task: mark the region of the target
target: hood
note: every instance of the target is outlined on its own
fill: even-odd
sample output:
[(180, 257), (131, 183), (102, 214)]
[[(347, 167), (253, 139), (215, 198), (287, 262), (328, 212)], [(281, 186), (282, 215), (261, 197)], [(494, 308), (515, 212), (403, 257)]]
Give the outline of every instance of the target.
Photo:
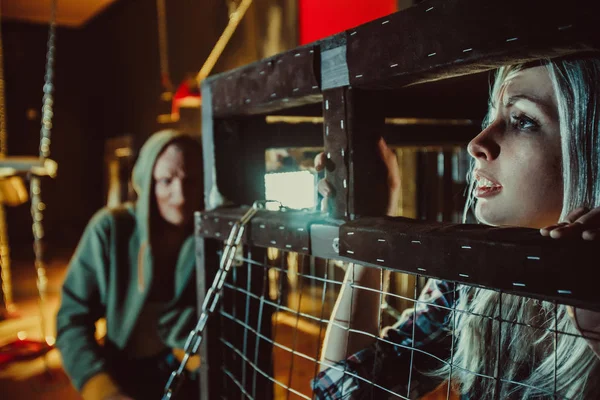
[(149, 228), (152, 197), (153, 170), (157, 158), (162, 152), (171, 142), (180, 137), (186, 135), (174, 130), (164, 130), (156, 133), (149, 137), (140, 150), (139, 154), (133, 169), (132, 178), (133, 187), (137, 194), (137, 199), (135, 208), (136, 222), (143, 241), (149, 239)]

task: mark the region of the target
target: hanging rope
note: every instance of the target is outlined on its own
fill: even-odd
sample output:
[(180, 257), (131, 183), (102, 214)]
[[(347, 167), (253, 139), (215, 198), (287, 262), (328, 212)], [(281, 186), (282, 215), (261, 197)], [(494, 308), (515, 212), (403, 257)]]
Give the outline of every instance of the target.
[(209, 75), (236, 29), (248, 9), (252, 3), (252, 0), (243, 0), (237, 8), (231, 15), (227, 26), (215, 45), (201, 69), (197, 75), (197, 82), (201, 82)]
[[(12, 295), (12, 283), (10, 259), (10, 251), (6, 223), (5, 209), (4, 204), (0, 201), (0, 276), (4, 307), (9, 314), (15, 310)], [(7, 153), (7, 131), (5, 101), (5, 90), (3, 50), (3, 45), (2, 36), (0, 30), (0, 158), (5, 157)], [(2, 18), (0, 6), (0, 19)]]
[[(46, 302), (47, 280), (43, 245), (42, 241), (44, 237), (43, 222), (43, 211), (46, 209), (41, 196), (41, 178), (37, 176), (32, 176), (30, 187), (32, 226), (34, 241), (33, 245), (35, 260), (35, 266), (37, 274), (37, 286), (40, 299), (41, 325), (42, 334), (44, 338), (49, 345), (53, 345), (53, 338), (49, 341), (46, 335), (46, 326), (43, 311), (43, 307)], [(51, 134), (53, 111), (53, 68), (54, 62), (55, 40), (56, 0), (52, 0), (51, 7), (51, 17), (49, 27), (49, 35), (47, 47), (45, 77), (45, 81), (43, 89), (44, 94), (43, 99), (39, 154), (42, 159), (47, 159), (50, 155)]]

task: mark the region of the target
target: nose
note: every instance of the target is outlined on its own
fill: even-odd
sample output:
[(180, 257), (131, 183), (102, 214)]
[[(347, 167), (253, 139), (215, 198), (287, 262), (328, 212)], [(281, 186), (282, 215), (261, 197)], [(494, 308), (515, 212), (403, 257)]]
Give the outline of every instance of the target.
[(179, 206), (184, 204), (186, 200), (186, 197), (183, 183), (181, 179), (175, 179), (172, 183), (170, 202), (173, 205)]
[(470, 141), (467, 148), (469, 153), (473, 158), (491, 161), (495, 159), (499, 156), (501, 148), (497, 136), (497, 134), (500, 128), (499, 123), (494, 122), (481, 132), (474, 138)]

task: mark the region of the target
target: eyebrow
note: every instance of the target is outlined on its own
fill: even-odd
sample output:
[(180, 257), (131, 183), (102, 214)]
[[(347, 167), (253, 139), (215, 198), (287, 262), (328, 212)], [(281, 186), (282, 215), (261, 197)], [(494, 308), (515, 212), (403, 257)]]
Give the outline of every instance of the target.
[(525, 94), (516, 94), (510, 96), (505, 103), (504, 103), (506, 107), (511, 106), (519, 100), (527, 100), (537, 105), (541, 108), (543, 112), (549, 116), (556, 116), (557, 113), (554, 107), (550, 104), (538, 97)]

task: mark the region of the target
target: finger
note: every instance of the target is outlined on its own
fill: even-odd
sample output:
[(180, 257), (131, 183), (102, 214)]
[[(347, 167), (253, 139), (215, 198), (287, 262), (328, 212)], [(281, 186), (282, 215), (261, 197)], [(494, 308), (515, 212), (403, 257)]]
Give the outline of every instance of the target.
[(590, 210), (586, 207), (580, 207), (575, 209), (568, 214), (565, 219), (565, 222), (570, 223), (572, 223), (576, 221)]
[(562, 223), (560, 223), (548, 226), (540, 229), (540, 232), (542, 236), (550, 236), (550, 232), (560, 227), (568, 225), (568, 223), (564, 222)]
[(583, 239), (593, 241), (600, 240), (600, 228), (596, 228), (594, 229), (590, 229), (583, 231), (582, 236)]
[(573, 222), (579, 223), (583, 225), (588, 225), (588, 227), (600, 227), (600, 208), (595, 208), (590, 211), (584, 213)]
[(332, 187), (330, 185), (327, 181), (326, 179), (320, 179), (317, 185), (318, 191), (323, 197), (327, 197), (331, 195), (333, 191)]
[(381, 157), (385, 164), (388, 170), (389, 175), (394, 174), (400, 176), (397, 172), (399, 168), (398, 165), (398, 160), (395, 152), (391, 150), (385, 141), (385, 140), (382, 136), (378, 142), (378, 147)]
[(328, 212), (328, 196), (323, 196), (322, 200), (321, 201), (321, 212), (326, 213)]
[(386, 167), (387, 171), (388, 199), (388, 206), (386, 211), (386, 215), (391, 216), (398, 216), (398, 205), (401, 194), (401, 183), (398, 159), (396, 153), (389, 148), (389, 147), (382, 136), (378, 142), (378, 148), (382, 159)]
[(314, 161), (315, 170), (320, 171), (325, 167), (326, 160), (326, 156), (324, 152), (322, 152), (316, 155)]
[(585, 226), (581, 224), (576, 222), (577, 223), (566, 224), (550, 231), (550, 237), (557, 239), (577, 237), (580, 236), (585, 229)]
[(380, 137), (378, 141), (378, 148), (380, 153), (384, 158), (387, 154), (391, 153), (391, 150), (387, 144), (387, 143), (383, 137)]

